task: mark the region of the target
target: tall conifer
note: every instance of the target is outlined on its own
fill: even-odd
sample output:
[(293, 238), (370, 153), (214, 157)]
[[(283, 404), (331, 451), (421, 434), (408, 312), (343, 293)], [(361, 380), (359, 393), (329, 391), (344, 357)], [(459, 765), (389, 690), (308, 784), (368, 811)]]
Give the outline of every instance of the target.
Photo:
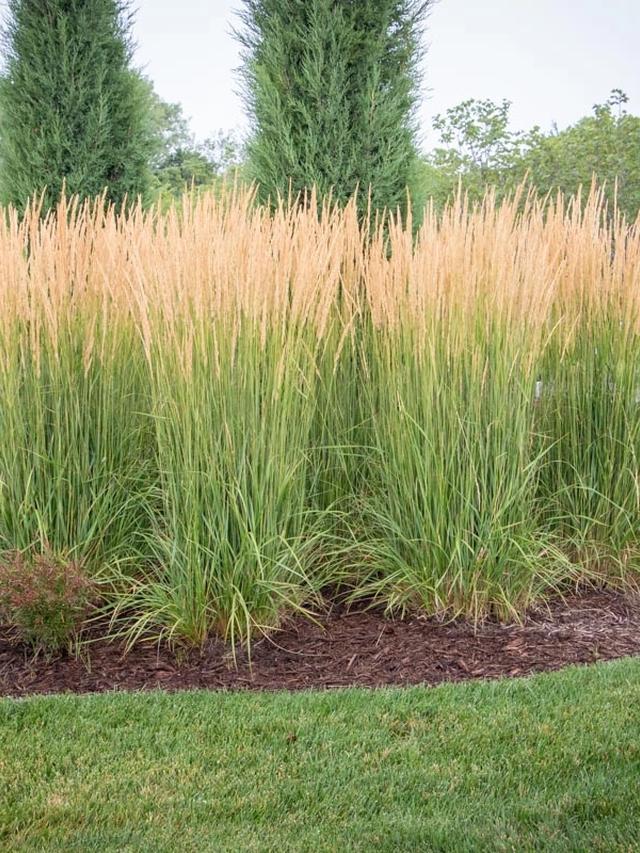
[(5, 66), (0, 85), (0, 197), (22, 209), (31, 195), (45, 191), (45, 209), (56, 202), (65, 186), (67, 193), (89, 198), (107, 191), (107, 198), (119, 205), (125, 199), (147, 194), (150, 157), (153, 145), (148, 114), (149, 94), (139, 74), (132, 68), (131, 13), (128, 0), (8, 0), (8, 21), (4, 34)]
[(369, 191), (374, 208), (404, 206), (416, 166), (416, 129), (414, 117), (420, 74), (422, 24), (432, 0), (245, 0), (239, 37), (244, 49), (245, 94), (254, 125), (249, 150), (250, 176), (258, 182), (262, 199), (286, 195), (291, 187), (295, 194), (316, 185), (321, 194), (331, 192), (336, 200), (345, 201), (359, 187), (361, 203), (365, 207)]

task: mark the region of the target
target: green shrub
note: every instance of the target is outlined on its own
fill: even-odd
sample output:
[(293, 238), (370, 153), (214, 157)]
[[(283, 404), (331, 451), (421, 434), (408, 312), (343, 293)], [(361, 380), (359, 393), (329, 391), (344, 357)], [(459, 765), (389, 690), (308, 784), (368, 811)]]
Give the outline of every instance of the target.
[(37, 651), (54, 652), (67, 646), (78, 634), (88, 614), (95, 595), (95, 589), (79, 563), (48, 551), (43, 553), (25, 554), (18, 552), (0, 557), (0, 614), (4, 622), (17, 630), (19, 637)]

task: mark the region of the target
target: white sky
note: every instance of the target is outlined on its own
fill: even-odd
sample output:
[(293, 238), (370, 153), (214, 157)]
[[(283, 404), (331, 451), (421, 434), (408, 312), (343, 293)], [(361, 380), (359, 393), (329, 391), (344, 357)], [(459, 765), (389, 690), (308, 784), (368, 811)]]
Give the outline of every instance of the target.
[[(524, 129), (539, 123), (545, 130), (555, 121), (562, 127), (589, 113), (594, 103), (604, 101), (613, 87), (623, 88), (631, 98), (629, 109), (640, 113), (640, 0), (438, 0), (432, 11), (427, 34), (429, 49), (425, 62), (425, 89), (420, 115), (425, 140), (433, 115), (467, 98), (511, 99), (513, 126)], [(222, 128), (243, 130), (246, 126), (236, 70), (240, 63), (238, 47), (231, 33), (242, 0), (134, 0), (137, 10), (135, 37), (138, 44), (137, 63), (143, 67), (163, 99), (181, 102), (196, 134), (202, 139)]]
[[(469, 97), (513, 100), (512, 115), (514, 127), (525, 129), (537, 124), (548, 129), (554, 120), (562, 127), (590, 112), (593, 104), (604, 101), (613, 87), (623, 88), (631, 97), (629, 109), (640, 112), (640, 0), (440, 0), (433, 9), (428, 26), (424, 97), (420, 115), (425, 136), (433, 115)], [(163, 98), (181, 102), (198, 136), (205, 137), (220, 128), (230, 129), (246, 127), (236, 70), (240, 62), (238, 47), (230, 33), (242, 0), (137, 0), (136, 37), (139, 45), (138, 58)]]

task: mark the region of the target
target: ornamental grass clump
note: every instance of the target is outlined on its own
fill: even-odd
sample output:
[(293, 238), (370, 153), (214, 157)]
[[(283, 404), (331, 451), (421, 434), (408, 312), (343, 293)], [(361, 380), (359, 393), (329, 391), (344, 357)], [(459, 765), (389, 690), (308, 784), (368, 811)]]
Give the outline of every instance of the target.
[(534, 387), (545, 342), (545, 322), (553, 296), (554, 267), (544, 247), (542, 209), (531, 201), (519, 216), (517, 199), (498, 208), (490, 196), (482, 207), (469, 211), (461, 198), (439, 219), (429, 211), (414, 243), (410, 226), (396, 222), (369, 247), (364, 282), (366, 317), (362, 343), (362, 361), (370, 451), (367, 484), (358, 498), (361, 507), (360, 538), (354, 547), (361, 560), (354, 596), (384, 602), (391, 611), (418, 609), (431, 613), (465, 614), (477, 620), (494, 611), (504, 617), (516, 617), (528, 604), (559, 583), (567, 567), (540, 523), (536, 497), (543, 455), (532, 447)]
[(324, 590), (349, 587), (352, 600), (378, 603), (393, 611), (518, 619), (533, 601), (580, 581), (634, 585), (639, 575), (640, 331), (640, 229), (607, 214), (595, 190), (586, 203), (542, 202), (524, 193), (499, 206), (492, 195), (473, 209), (460, 197), (440, 215), (428, 209), (419, 229), (391, 215), (375, 224), (359, 222), (356, 201), (342, 208), (312, 198), (274, 210), (261, 208), (250, 191), (229, 191), (189, 197), (168, 211), (65, 201), (45, 218), (36, 204), (22, 217), (8, 209), (0, 222), (0, 554), (59, 554), (99, 585), (102, 611), (111, 617), (111, 634), (203, 644), (214, 635), (245, 643), (276, 628), (289, 613), (314, 611)]
[(283, 613), (298, 609), (318, 592), (318, 581), (312, 570), (320, 549), (324, 513), (312, 506), (317, 477), (311, 463), (318, 398), (318, 360), (327, 342), (337, 339), (335, 301), (339, 289), (344, 228), (339, 212), (327, 208), (318, 216), (299, 208), (280, 209), (273, 215), (253, 205), (251, 196), (220, 202), (211, 195), (166, 216), (160, 230), (149, 218), (136, 229), (137, 247), (134, 262), (134, 315), (145, 350), (159, 477), (159, 512), (152, 544), (154, 567), (139, 580), (122, 606), (135, 615), (133, 633), (158, 629), (162, 635), (202, 644), (212, 632), (235, 642), (277, 626)]
[(89, 573), (100, 573), (106, 564), (135, 561), (143, 541), (152, 452), (149, 436), (143, 352), (123, 299), (122, 283), (128, 247), (114, 210), (106, 211), (101, 202), (79, 204), (62, 201), (55, 214), (42, 221), (36, 204), (21, 221), (10, 211), (0, 227), (0, 306), (0, 549), (7, 552), (49, 548), (81, 562)]
[(631, 229), (617, 217), (608, 217), (598, 194), (593, 192), (583, 212), (578, 201), (568, 208), (561, 198), (547, 214), (546, 241), (563, 260), (558, 266), (556, 293), (549, 320), (550, 338), (540, 376), (540, 400), (536, 412), (536, 431), (546, 452), (540, 485), (547, 526), (554, 529), (568, 555), (580, 566), (581, 574), (602, 580), (635, 582), (640, 564), (639, 532), (640, 528), (640, 231), (637, 224)]

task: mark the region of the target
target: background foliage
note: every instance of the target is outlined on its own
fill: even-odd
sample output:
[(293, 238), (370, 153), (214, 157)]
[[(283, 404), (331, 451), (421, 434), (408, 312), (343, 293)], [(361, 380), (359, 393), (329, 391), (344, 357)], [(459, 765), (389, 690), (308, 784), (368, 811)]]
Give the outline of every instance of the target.
[(616, 88), (604, 104), (595, 104), (592, 116), (585, 117), (563, 131), (556, 128), (546, 134), (538, 126), (524, 133), (511, 130), (509, 123), (510, 103), (506, 100), (498, 104), (488, 100), (468, 100), (435, 117), (433, 125), (440, 142), (425, 159), (423, 166), (424, 193), (440, 206), (462, 186), (473, 200), (478, 200), (489, 186), (495, 187), (500, 198), (512, 192), (526, 177), (541, 194), (559, 191), (572, 196), (582, 188), (588, 188), (595, 175), (612, 210), (615, 204), (630, 220), (636, 217), (640, 208), (640, 118), (627, 111), (628, 96)]

